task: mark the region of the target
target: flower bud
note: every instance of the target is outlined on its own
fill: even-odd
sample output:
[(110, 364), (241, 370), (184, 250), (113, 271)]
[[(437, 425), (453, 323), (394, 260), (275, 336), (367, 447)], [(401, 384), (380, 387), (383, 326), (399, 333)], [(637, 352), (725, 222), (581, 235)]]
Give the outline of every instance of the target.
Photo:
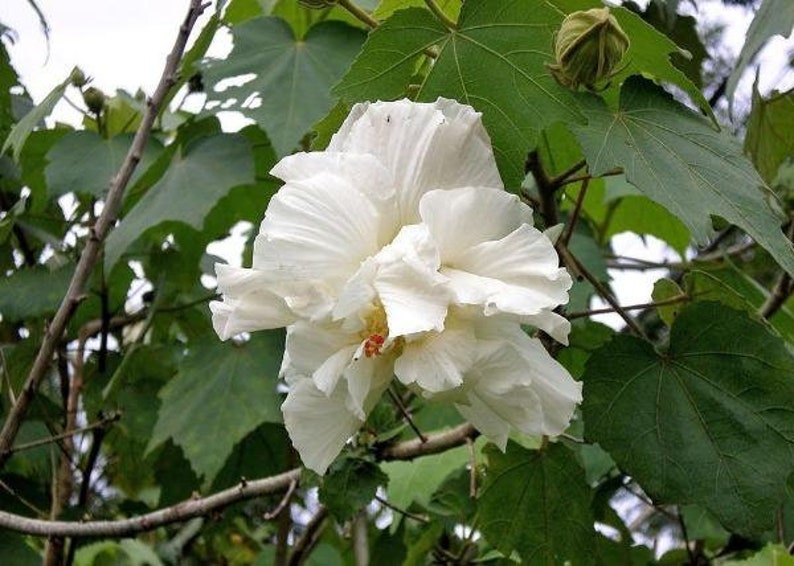
[(548, 67), (558, 82), (567, 87), (575, 89), (582, 85), (592, 89), (597, 81), (609, 78), (629, 47), (629, 40), (614, 17), (609, 12), (609, 8), (605, 7), (570, 13), (563, 21), (561, 27), (556, 35), (554, 47), (556, 62)]
[(83, 93), (83, 98), (84, 102), (88, 108), (93, 114), (97, 115), (101, 113), (106, 101), (106, 96), (100, 89), (93, 87), (88, 87)]
[(306, 8), (311, 9), (323, 9), (334, 6), (337, 2), (337, 0), (298, 0), (299, 4)]
[(72, 86), (79, 88), (81, 88), (87, 84), (88, 80), (83, 71), (78, 67), (74, 67), (70, 75), (69, 79)]

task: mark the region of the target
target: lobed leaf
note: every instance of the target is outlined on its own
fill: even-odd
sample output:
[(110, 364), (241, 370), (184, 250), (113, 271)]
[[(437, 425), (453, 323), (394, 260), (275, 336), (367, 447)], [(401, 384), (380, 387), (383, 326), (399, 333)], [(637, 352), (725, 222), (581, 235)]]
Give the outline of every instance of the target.
[(618, 335), (591, 356), (584, 375), (583, 410), (586, 438), (603, 446), (623, 470), (631, 475), (657, 503), (699, 504), (714, 514), (727, 529), (747, 536), (761, 533), (773, 525), (775, 510), (785, 495), (787, 478), (794, 467), (794, 360), (782, 340), (769, 332), (764, 325), (745, 314), (714, 302), (695, 303), (681, 311), (671, 328), (669, 351), (658, 354), (648, 342), (631, 336)]

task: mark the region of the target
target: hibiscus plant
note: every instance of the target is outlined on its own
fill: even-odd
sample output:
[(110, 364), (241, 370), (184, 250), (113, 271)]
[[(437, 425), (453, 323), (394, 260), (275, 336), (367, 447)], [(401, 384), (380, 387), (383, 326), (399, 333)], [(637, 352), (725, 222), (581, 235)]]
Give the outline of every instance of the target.
[[(208, 4), (185, 0), (187, 13), (153, 93), (103, 93), (78, 67), (35, 106), (9, 60), (10, 43), (0, 42), (0, 254), (5, 277), (0, 283), (0, 559), (9, 564), (629, 564), (784, 564), (794, 535), (794, 90), (761, 90), (758, 78), (744, 97), (749, 64), (770, 37), (792, 33), (794, 10), (788, 0), (759, 1), (735, 65), (706, 50), (702, 14), (675, 0), (605, 6), (600, 0), (232, 0)], [(46, 120), (60, 101), (69, 99), (84, 115), (80, 128)], [(231, 52), (219, 58), (211, 47), (221, 35), (231, 36)]]

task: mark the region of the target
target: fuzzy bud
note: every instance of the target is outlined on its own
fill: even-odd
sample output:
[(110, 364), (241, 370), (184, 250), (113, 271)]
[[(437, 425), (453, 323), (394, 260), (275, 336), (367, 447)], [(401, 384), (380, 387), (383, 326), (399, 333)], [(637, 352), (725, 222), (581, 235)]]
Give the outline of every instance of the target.
[(571, 13), (564, 19), (555, 39), (554, 47), (556, 62), (548, 67), (559, 83), (574, 90), (581, 85), (593, 89), (596, 82), (610, 78), (629, 47), (629, 39), (607, 7)]
[(106, 101), (106, 96), (100, 89), (93, 87), (88, 87), (83, 93), (83, 100), (87, 107), (93, 114), (98, 115), (102, 112)]
[(86, 76), (82, 70), (78, 67), (74, 67), (70, 75), (69, 79), (72, 86), (79, 88), (81, 88), (87, 84), (88, 80)]

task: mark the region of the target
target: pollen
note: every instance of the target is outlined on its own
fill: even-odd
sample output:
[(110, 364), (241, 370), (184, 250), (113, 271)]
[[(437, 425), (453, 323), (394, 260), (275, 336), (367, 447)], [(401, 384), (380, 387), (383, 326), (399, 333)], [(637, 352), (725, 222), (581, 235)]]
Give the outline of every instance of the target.
[(381, 355), (382, 351), (381, 350), (386, 339), (380, 334), (372, 334), (364, 341), (363, 350), (364, 355), (368, 358)]

